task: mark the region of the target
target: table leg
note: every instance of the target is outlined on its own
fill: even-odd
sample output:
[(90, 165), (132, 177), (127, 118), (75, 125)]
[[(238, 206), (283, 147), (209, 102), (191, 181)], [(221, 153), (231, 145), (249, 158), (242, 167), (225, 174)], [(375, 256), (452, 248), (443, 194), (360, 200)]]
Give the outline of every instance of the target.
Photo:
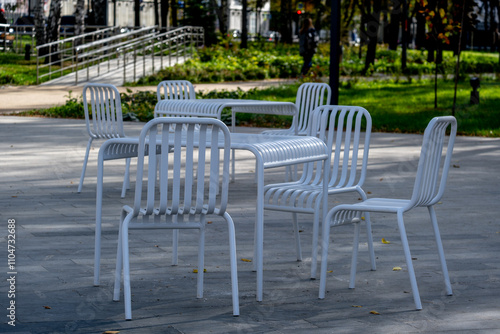
[(256, 301), (262, 301), (263, 297), (263, 251), (264, 225), (264, 168), (262, 159), (257, 155), (257, 166), (256, 170), (257, 180), (257, 191), (256, 214), (255, 238), (254, 261), (256, 261), (257, 278), (257, 282)]
[(97, 184), (96, 195), (96, 213), (95, 236), (95, 245), (94, 268), (94, 286), (99, 286), (100, 276), (100, 266), (101, 244), (101, 231), (102, 209), (103, 187), (103, 162), (104, 164), (103, 156), (100, 150), (98, 160)]

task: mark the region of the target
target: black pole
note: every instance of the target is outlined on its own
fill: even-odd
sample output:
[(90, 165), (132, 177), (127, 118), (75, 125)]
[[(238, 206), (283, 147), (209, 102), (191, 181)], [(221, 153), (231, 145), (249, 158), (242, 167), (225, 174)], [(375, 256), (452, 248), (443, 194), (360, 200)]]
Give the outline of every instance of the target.
[(333, 105), (338, 105), (339, 99), (339, 75), (340, 45), (340, 0), (331, 0), (331, 18), (330, 41), (330, 71), (329, 84), (332, 90), (332, 94), (330, 104)]
[(407, 0), (403, 0), (403, 7), (402, 28), (402, 70), (405, 71), (407, 66), (407, 56), (408, 34), (409, 25), (408, 16), (408, 5)]
[(244, 49), (247, 48), (248, 35), (247, 6), (247, 0), (242, 0), (242, 22), (241, 37), (241, 41), (240, 48)]

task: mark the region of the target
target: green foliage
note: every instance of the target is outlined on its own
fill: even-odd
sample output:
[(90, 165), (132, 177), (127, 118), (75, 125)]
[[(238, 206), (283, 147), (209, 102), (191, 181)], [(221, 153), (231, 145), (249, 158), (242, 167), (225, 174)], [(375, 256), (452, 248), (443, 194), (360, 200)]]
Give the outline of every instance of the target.
[(122, 114), (130, 114), (134, 116), (141, 121), (148, 121), (154, 117), (154, 108), (157, 102), (157, 97), (156, 92), (148, 91), (144, 91), (133, 93), (132, 94), (130, 90), (126, 93), (121, 93), (122, 109)]
[[(250, 43), (249, 49), (239, 49), (238, 44), (227, 39), (222, 39), (221, 45), (201, 49), (194, 58), (187, 60), (184, 64), (164, 69), (154, 75), (140, 79), (139, 81), (129, 85), (154, 85), (163, 80), (188, 80), (194, 83), (222, 82), (269, 79), (278, 78), (295, 78), (299, 76), (303, 60), (299, 55), (297, 45), (286, 45), (263, 42)], [(427, 61), (427, 52), (420, 50), (407, 50), (407, 69), (402, 73), (401, 50), (388, 50), (380, 46), (374, 63), (365, 74), (366, 76), (379, 75), (430, 75), (434, 73), (434, 63)], [(497, 55), (486, 53), (467, 51), (462, 53), (460, 69), (460, 75), (475, 73), (492, 73), (500, 71), (500, 66)], [(361, 50), (361, 58), (358, 47), (344, 47), (340, 66), (340, 76), (361, 76), (365, 65), (364, 55), (365, 49)], [(330, 57), (328, 44), (320, 44), (317, 53), (313, 59), (313, 64), (310, 74), (312, 78), (319, 78), (329, 76)], [(443, 61), (439, 68), (439, 72), (443, 74), (451, 74), (455, 73), (456, 58), (451, 51), (443, 51)]]

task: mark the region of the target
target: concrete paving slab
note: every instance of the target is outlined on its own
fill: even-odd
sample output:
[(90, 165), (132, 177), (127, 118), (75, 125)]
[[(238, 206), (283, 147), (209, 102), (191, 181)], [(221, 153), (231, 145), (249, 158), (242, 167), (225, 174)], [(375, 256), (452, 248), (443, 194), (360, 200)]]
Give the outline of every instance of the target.
[[(124, 333), (358, 333), (500, 333), (500, 309), (498, 305), (500, 277), (500, 226), (498, 222), (500, 139), (458, 136), (445, 196), (436, 209), (455, 295), (446, 297), (426, 209), (417, 209), (404, 216), (423, 304), (423, 311), (415, 311), (394, 216), (381, 214), (372, 216), (378, 271), (370, 271), (366, 243), (361, 244), (356, 289), (348, 290), (352, 228), (348, 226), (334, 229), (329, 260), (332, 272), (328, 274), (327, 297), (318, 301), (319, 280), (309, 280), (310, 256), (310, 216), (299, 215), (304, 256), (304, 262), (296, 262), (289, 214), (271, 211), (265, 212), (264, 283), (264, 301), (255, 302), (255, 276), (251, 263), (240, 260), (252, 258), (254, 208), (255, 204), (254, 162), (251, 155), (239, 152), (237, 181), (230, 185), (229, 211), (236, 223), (241, 316), (232, 317), (226, 232), (222, 222), (216, 220), (207, 228), (205, 294), (203, 299), (196, 299), (196, 281), (193, 272), (196, 262), (195, 234), (181, 233), (179, 266), (171, 267), (171, 234), (154, 231), (135, 231), (131, 237), (132, 303), (134, 320), (125, 322), (123, 302), (112, 302), (117, 227), (121, 206), (132, 203), (132, 191), (122, 200), (120, 194), (124, 161), (112, 161), (106, 164), (104, 196), (102, 282), (100, 287), (93, 287), (93, 245), (94, 239), (96, 159), (99, 143), (93, 149), (82, 194), (76, 192), (87, 139), (84, 120), (0, 117), (0, 198), (2, 206), (0, 213), (0, 249), (4, 249), (0, 287), (1, 333), (102, 333), (110, 329)], [(369, 174), (364, 187), (371, 197), (407, 198), (410, 194), (422, 135), (374, 133), (372, 137)], [(16, 220), (16, 327), (7, 324), (9, 297), (7, 238), (9, 218)], [(265, 182), (280, 182), (283, 178), (283, 170), (267, 170)], [(330, 198), (329, 206), (359, 200), (352, 196)], [(143, 124), (126, 122), (127, 133), (138, 133)], [(393, 266), (402, 266), (402, 271), (392, 271)], [(383, 245), (381, 237), (392, 242)]]

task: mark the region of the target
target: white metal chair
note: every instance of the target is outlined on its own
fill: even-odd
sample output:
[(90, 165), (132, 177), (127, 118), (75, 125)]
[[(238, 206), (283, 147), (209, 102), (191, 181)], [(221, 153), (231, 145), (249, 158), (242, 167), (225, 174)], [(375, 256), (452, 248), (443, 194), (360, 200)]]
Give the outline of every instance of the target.
[[(109, 84), (89, 83), (83, 87), (83, 101), (87, 131), (90, 137), (87, 146), (83, 164), (81, 176), (78, 189), (79, 194), (82, 190), (89, 154), (93, 140), (100, 139), (122, 138), (126, 137), (123, 127), (123, 120), (120, 94), (115, 86)], [(125, 197), (126, 191), (129, 187), (129, 174), (130, 158), (126, 158), (126, 169), (122, 189), (121, 198)], [(89, 103), (91, 108), (91, 114), (89, 111)]]
[[(327, 263), (330, 227), (353, 223), (355, 227), (349, 289), (355, 287), (355, 281), (359, 234), (359, 225), (363, 213), (372, 212), (395, 213), (397, 217), (399, 231), (407, 266), (416, 309), (420, 311), (422, 307), (414, 270), (403, 218), (404, 213), (416, 207), (427, 207), (433, 227), (447, 294), (452, 296), (452, 291), (435, 211), (433, 206), (439, 201), (443, 195), (449, 170), (457, 127), (456, 118), (449, 116), (432, 118), (425, 131), (412, 195), (410, 200), (383, 198), (374, 198), (352, 205), (340, 205), (335, 207), (329, 212), (323, 225), (322, 255), (321, 266), (319, 299), (325, 298)], [(446, 144), (446, 132), (450, 128), (450, 134)]]
[[(361, 107), (349, 106), (329, 106), (316, 107), (309, 115), (307, 134), (321, 139), (327, 144), (328, 152), (332, 152), (325, 164), (329, 167), (326, 171), (321, 164), (305, 163), (303, 174), (298, 181), (267, 185), (264, 191), (264, 209), (291, 212), (296, 242), (297, 260), (301, 262), (302, 256), (297, 218), (297, 213), (309, 213), (313, 215), (311, 279), (316, 277), (320, 218), (326, 217), (327, 205), (323, 205), (323, 183), (326, 177), (328, 195), (351, 192), (355, 192), (363, 199), (367, 198), (365, 193), (361, 187), (365, 179), (367, 166), (371, 131), (371, 117), (367, 110)], [(375, 261), (369, 216), (367, 216), (366, 224), (372, 269), (375, 270)]]
[[(296, 115), (291, 128), (280, 130), (267, 130), (262, 133), (266, 134), (285, 135), (306, 135), (307, 133), (309, 114), (318, 106), (330, 104), (331, 94), (331, 89), (329, 85), (325, 83), (303, 83), (298, 89), (295, 103), (297, 108), (298, 114)], [(294, 129), (296, 125), (298, 129)]]
[[(156, 118), (147, 123), (140, 134), (139, 144), (135, 198), (134, 207), (124, 206), (121, 215), (118, 244), (114, 294), (114, 300), (119, 300), (121, 273), (123, 268), (125, 311), (125, 319), (131, 319), (131, 298), (129, 252), (129, 229), (195, 229), (199, 230), (198, 279), (197, 298), (203, 298), (204, 240), (207, 215), (217, 215), (224, 219), (228, 224), (233, 307), (233, 315), (239, 315), (235, 230), (232, 218), (226, 211), (228, 196), (230, 149), (230, 136), (228, 128), (219, 120), (204, 118)], [(146, 185), (146, 197), (143, 201), (143, 175), (147, 176)], [(157, 159), (161, 160), (159, 173), (161, 178), (157, 181)]]
[(187, 99), (196, 99), (195, 91), (192, 83), (186, 80), (166, 80), (160, 82), (157, 87), (157, 98), (159, 103), (162, 100), (174, 100), (178, 99), (182, 100)]
[[(291, 127), (287, 129), (273, 130), (266, 130), (262, 132), (263, 134), (280, 135), (306, 135), (308, 131), (308, 122), (310, 113), (317, 107), (323, 105), (329, 105), (331, 98), (331, 89), (329, 85), (325, 83), (304, 83), (299, 86), (296, 97), (296, 103), (297, 113), (294, 117)], [(294, 166), (294, 170), (293, 175), (291, 166), (286, 168), (285, 181), (290, 180), (290, 174), (293, 180), (297, 178), (297, 166)]]

